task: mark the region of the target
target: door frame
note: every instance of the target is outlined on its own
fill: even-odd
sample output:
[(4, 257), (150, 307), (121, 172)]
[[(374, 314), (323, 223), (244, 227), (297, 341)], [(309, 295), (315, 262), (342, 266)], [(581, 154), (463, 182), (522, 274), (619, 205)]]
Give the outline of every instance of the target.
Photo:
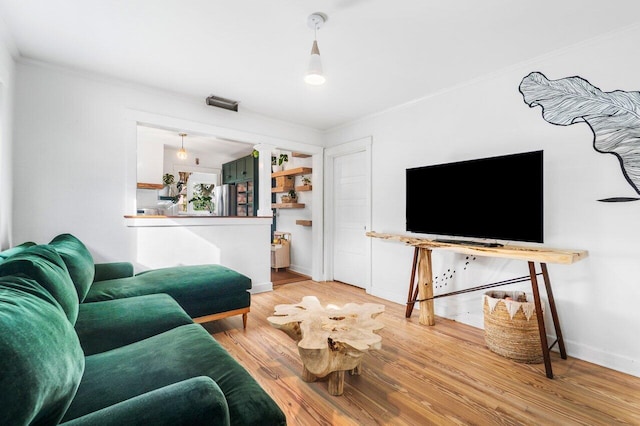
[[(324, 245), (326, 250), (324, 258), (324, 262), (325, 280), (332, 281), (334, 278), (334, 241), (335, 221), (334, 217), (335, 213), (335, 194), (333, 189), (334, 179), (334, 164), (337, 157), (360, 152), (365, 152), (366, 170), (366, 187), (363, 191), (366, 196), (366, 215), (364, 232), (371, 231), (372, 211), (372, 136), (367, 136), (325, 149), (325, 181), (324, 212), (325, 222)], [(366, 245), (365, 292), (371, 293), (371, 243), (370, 238)]]

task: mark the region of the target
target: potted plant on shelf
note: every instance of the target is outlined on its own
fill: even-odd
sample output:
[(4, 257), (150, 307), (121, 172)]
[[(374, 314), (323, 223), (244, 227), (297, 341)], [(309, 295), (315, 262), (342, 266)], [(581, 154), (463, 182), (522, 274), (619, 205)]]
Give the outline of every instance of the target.
[(278, 172), (284, 170), (285, 166), (288, 161), (288, 154), (280, 154), (279, 157), (272, 156), (272, 172)]
[(310, 186), (311, 184), (311, 179), (306, 176), (302, 176), (301, 179), (303, 186)]
[(297, 194), (295, 190), (291, 189), (292, 190), (289, 190), (287, 194), (281, 196), (281, 199), (282, 203), (296, 203), (297, 201)]
[(162, 196), (172, 196), (175, 194), (172, 194), (173, 190), (172, 186), (175, 181), (174, 175), (167, 173), (165, 173), (162, 178), (163, 184), (164, 185), (159, 195)]
[(288, 154), (280, 154), (279, 157), (278, 161), (278, 165), (281, 166), (281, 170), (284, 170), (286, 165), (288, 162)]

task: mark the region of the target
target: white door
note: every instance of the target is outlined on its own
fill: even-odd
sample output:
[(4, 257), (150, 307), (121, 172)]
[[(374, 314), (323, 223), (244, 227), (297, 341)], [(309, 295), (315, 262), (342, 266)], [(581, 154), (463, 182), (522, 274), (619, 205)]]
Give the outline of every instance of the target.
[(347, 152), (333, 156), (333, 182), (332, 186), (333, 216), (333, 279), (339, 281), (357, 286), (368, 290), (370, 283), (370, 238), (366, 236), (370, 220), (370, 156), (368, 151), (362, 149), (355, 152)]

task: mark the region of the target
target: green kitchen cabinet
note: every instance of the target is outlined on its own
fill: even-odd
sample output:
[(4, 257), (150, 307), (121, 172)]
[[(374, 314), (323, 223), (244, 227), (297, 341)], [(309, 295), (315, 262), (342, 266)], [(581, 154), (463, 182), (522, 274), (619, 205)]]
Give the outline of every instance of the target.
[(253, 155), (249, 155), (222, 165), (223, 180), (223, 184), (235, 184), (236, 188), (236, 211), (231, 214), (238, 216), (257, 216), (258, 204), (258, 159), (253, 157)]

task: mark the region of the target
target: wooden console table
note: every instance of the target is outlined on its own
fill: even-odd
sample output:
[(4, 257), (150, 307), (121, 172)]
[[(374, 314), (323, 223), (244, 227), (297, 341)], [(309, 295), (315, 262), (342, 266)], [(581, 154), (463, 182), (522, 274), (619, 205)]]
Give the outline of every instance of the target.
[[(526, 281), (531, 281), (536, 312), (543, 312), (540, 297), (537, 277), (541, 275), (545, 285), (556, 336), (556, 340), (549, 346), (547, 339), (543, 315), (537, 315), (538, 328), (547, 378), (553, 378), (550, 354), (550, 350), (557, 342), (562, 360), (567, 357), (546, 263), (570, 264), (586, 258), (589, 253), (585, 250), (568, 250), (510, 245), (495, 247), (480, 246), (461, 242), (443, 242), (434, 240), (402, 235), (372, 232), (367, 232), (366, 235), (373, 238), (398, 241), (415, 247), (412, 268), (411, 279), (407, 303), (406, 318), (410, 317), (413, 307), (417, 301), (420, 305), (420, 323), (426, 325), (435, 325), (434, 299), (479, 290)], [(434, 296), (433, 291), (432, 252), (436, 248), (464, 254), (512, 259), (520, 259), (528, 262), (529, 275)], [(417, 287), (414, 289), (416, 269), (418, 273)], [(536, 262), (540, 264), (541, 272), (536, 271)]]

